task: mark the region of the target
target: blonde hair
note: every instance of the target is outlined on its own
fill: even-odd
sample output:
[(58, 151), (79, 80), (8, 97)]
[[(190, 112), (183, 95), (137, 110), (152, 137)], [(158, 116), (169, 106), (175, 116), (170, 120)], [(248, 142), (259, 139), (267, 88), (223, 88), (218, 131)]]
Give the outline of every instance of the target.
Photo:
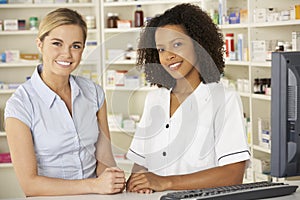
[(38, 37), (43, 43), (43, 39), (44, 40), (46, 36), (48, 36), (51, 31), (56, 28), (63, 25), (77, 25), (81, 27), (83, 33), (83, 37), (84, 43), (85, 43), (87, 35), (87, 26), (81, 15), (77, 12), (73, 10), (66, 8), (59, 8), (47, 14), (42, 20), (39, 26)]

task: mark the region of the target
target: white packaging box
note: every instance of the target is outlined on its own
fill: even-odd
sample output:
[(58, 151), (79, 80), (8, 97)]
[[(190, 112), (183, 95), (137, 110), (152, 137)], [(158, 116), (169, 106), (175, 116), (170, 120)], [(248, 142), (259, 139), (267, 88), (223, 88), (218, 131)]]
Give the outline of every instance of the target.
[(300, 51), (300, 32), (292, 32), (292, 51)]
[(11, 4), (18, 4), (29, 3), (33, 3), (33, 0), (8, 0), (8, 3)]
[(125, 86), (125, 76), (127, 72), (127, 70), (116, 70), (115, 77), (115, 86)]
[(270, 160), (266, 159), (261, 160), (256, 158), (253, 158), (252, 162), (253, 170), (258, 173), (265, 174), (269, 174), (271, 169), (270, 166)]
[(107, 60), (109, 61), (124, 60), (125, 52), (123, 49), (108, 49), (107, 52)]
[(17, 31), (18, 29), (18, 20), (16, 19), (5, 19), (3, 23), (4, 27), (4, 30), (7, 31)]
[(40, 3), (54, 3), (54, 0), (33, 0), (35, 4), (36, 2), (37, 4)]
[(135, 128), (135, 121), (131, 119), (124, 119), (122, 122), (122, 127), (127, 130), (134, 130)]
[(266, 61), (266, 41), (264, 40), (255, 40), (257, 41), (253, 41), (251, 42), (252, 46), (252, 49), (251, 60), (257, 62), (262, 62)]
[(114, 129), (120, 129), (122, 126), (122, 122), (123, 118), (122, 114), (108, 114), (108, 122), (109, 128)]
[(253, 18), (254, 23), (261, 23), (266, 22), (267, 18), (267, 9), (263, 8), (258, 8), (260, 9), (254, 9)]
[(243, 79), (237, 79), (236, 84), (237, 82), (237, 88), (238, 92), (244, 92), (244, 83)]
[(20, 51), (18, 50), (7, 50), (5, 51), (6, 57), (6, 61), (7, 63), (18, 62), (20, 59)]
[(238, 40), (237, 45), (237, 58), (239, 61), (243, 61), (244, 60), (244, 56), (243, 52), (245, 45), (244, 35), (242, 34), (238, 34), (237, 36)]
[(125, 87), (127, 88), (131, 88), (135, 89), (140, 87), (140, 81), (139, 76), (133, 75), (126, 75), (125, 78)]
[(111, 87), (115, 86), (115, 77), (116, 71), (114, 70), (107, 70), (106, 73), (106, 85), (109, 87)]
[(254, 172), (255, 176), (255, 181), (259, 182), (260, 181), (271, 181), (271, 176), (269, 175), (256, 172)]

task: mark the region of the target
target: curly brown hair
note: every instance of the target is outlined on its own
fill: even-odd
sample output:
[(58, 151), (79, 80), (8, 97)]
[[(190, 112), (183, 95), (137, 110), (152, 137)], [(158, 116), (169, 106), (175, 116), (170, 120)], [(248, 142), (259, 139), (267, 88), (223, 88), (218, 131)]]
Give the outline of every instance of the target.
[(146, 76), (146, 80), (152, 84), (157, 85), (160, 87), (173, 88), (176, 83), (175, 79), (161, 66), (158, 53), (155, 42), (155, 33), (157, 28), (169, 25), (179, 25), (184, 29), (188, 36), (192, 38), (198, 62), (197, 66), (199, 71), (200, 78), (204, 83), (217, 82), (220, 80), (220, 76), (223, 72), (225, 67), (223, 57), (224, 50), (223, 45), (224, 44), (223, 35), (212, 21), (211, 17), (198, 6), (187, 3), (177, 5), (172, 8), (167, 10), (161, 15), (159, 15), (151, 19), (144, 28), (141, 33), (137, 52), (138, 54), (137, 65), (140, 69), (144, 69)]

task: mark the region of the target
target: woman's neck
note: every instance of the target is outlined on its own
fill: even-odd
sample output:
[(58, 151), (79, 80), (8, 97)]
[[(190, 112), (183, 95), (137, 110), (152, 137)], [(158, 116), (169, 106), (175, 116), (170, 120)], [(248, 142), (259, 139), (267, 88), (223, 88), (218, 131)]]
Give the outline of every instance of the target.
[(52, 90), (58, 94), (70, 89), (69, 80), (69, 78), (56, 76), (54, 77), (50, 74), (45, 71), (42, 71), (40, 74), (41, 78), (48, 87)]
[(173, 93), (177, 95), (186, 95), (192, 93), (197, 87), (201, 82), (198, 70), (195, 68), (183, 78), (179, 79), (177, 79), (176, 84), (176, 86), (172, 89), (172, 93)]

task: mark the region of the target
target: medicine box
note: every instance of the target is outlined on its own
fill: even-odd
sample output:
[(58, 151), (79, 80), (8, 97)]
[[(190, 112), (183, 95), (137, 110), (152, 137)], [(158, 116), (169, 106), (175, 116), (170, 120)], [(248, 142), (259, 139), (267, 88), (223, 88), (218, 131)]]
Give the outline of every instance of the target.
[(117, 28), (130, 28), (131, 27), (132, 21), (130, 20), (118, 20), (117, 23)]
[(231, 12), (229, 15), (229, 24), (239, 24), (240, 22), (240, 15), (239, 11), (235, 11), (237, 12)]
[(254, 9), (253, 18), (254, 23), (261, 23), (266, 22), (267, 16), (267, 10), (264, 8), (260, 8), (258, 9)]
[(292, 32), (292, 51), (300, 51), (300, 32)]
[(18, 4), (29, 3), (33, 3), (33, 0), (8, 0), (8, 3), (11, 4)]
[(18, 29), (18, 20), (16, 19), (5, 19), (3, 24), (4, 26), (4, 30), (7, 31), (17, 31)]
[(266, 41), (264, 40), (255, 40), (257, 41), (253, 41), (251, 42), (252, 46), (252, 49), (251, 60), (255, 62), (264, 62), (266, 59)]
[(108, 49), (107, 52), (107, 60), (110, 61), (123, 60), (124, 58), (125, 51), (122, 49)]
[(36, 3), (54, 3), (54, 0), (33, 0), (35, 4)]
[(0, 163), (11, 163), (11, 158), (10, 153), (0, 153)]
[(14, 62), (18, 62), (20, 58), (20, 51), (18, 50), (7, 50), (5, 51), (6, 57), (6, 62), (9, 63)]

